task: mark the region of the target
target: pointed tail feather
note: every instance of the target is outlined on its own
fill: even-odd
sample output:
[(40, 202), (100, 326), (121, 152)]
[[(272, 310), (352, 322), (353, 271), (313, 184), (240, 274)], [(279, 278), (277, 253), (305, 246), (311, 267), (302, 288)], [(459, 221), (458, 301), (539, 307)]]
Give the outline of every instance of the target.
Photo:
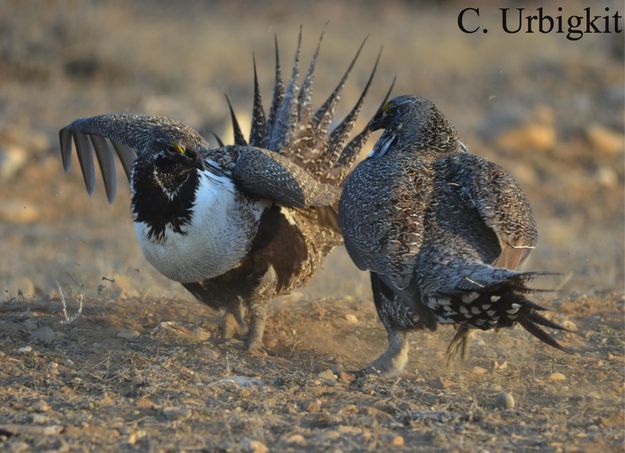
[[(357, 156), (368, 139), (371, 133), (370, 125), (372, 120), (375, 116), (375, 114), (362, 131), (351, 140), (341, 153), (334, 166), (336, 168), (338, 167), (342, 169), (339, 179), (341, 181), (343, 180)], [(381, 103), (376, 112), (380, 112), (388, 100), (396, 82), (396, 78), (395, 76)]]
[(306, 124), (310, 119), (312, 112), (312, 89), (314, 78), (314, 72), (321, 45), (324, 37), (326, 23), (321, 33), (311, 60), (305, 77), (301, 87), (298, 99), (298, 124)]
[(235, 113), (231, 103), (228, 96), (225, 95), (226, 100), (229, 108), (233, 130), (234, 137), (234, 141), (236, 145), (247, 145), (246, 141), (240, 127)]
[(345, 143), (355, 124), (375, 75), (380, 59), (382, 52), (382, 47), (379, 52), (372, 70), (365, 86), (357, 102), (349, 113), (338, 126), (336, 126), (330, 135), (325, 158), (332, 167), (339, 158)]
[(250, 144), (254, 146), (262, 146), (263, 141), (266, 131), (266, 121), (264, 108), (262, 103), (262, 99), (258, 79), (256, 62), (254, 54), (252, 55), (253, 61), (254, 93), (253, 109), (252, 116), (252, 124), (249, 139)]
[(273, 150), (279, 150), (285, 148), (290, 140), (297, 122), (297, 105), (299, 70), (301, 48), (302, 36), (302, 27), (300, 26), (293, 67), (290, 79), (285, 90), (284, 97), (275, 117), (271, 129), (268, 134), (270, 137), (267, 147)]
[(327, 134), (328, 128), (334, 116), (334, 110), (340, 96), (342, 90), (346, 82), (368, 39), (368, 35), (360, 45), (355, 55), (340, 80), (338, 84), (330, 95), (315, 114), (312, 121), (313, 129), (315, 129), (317, 137), (323, 137)]
[[(519, 319), (519, 324), (532, 335), (548, 345), (567, 353), (573, 353), (574, 351), (569, 348), (563, 346), (549, 334), (543, 330), (538, 326), (538, 322), (532, 321), (529, 317), (526, 317)], [(562, 330), (567, 330), (561, 327), (557, 327)]]
[(265, 139), (263, 144), (264, 148), (273, 149), (268, 146), (271, 138), (271, 130), (273, 129), (278, 111), (282, 103), (284, 96), (284, 87), (282, 79), (277, 35), (274, 35), (275, 55), (275, 71), (273, 93), (269, 116), (267, 122)]

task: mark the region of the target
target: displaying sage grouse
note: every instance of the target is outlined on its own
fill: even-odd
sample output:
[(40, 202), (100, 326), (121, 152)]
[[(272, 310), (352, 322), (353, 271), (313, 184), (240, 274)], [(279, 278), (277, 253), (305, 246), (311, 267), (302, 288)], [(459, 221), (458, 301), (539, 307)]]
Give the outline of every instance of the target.
[(537, 239), (535, 222), (528, 201), (516, 182), (504, 169), (484, 159), (469, 153), (441, 112), (428, 100), (412, 96), (399, 96), (387, 102), (371, 123), (371, 129), (386, 129), (367, 159), (360, 163), (346, 180), (339, 207), (339, 221), (348, 253), (359, 268), (370, 271), (373, 296), (378, 315), (387, 331), (389, 348), (365, 370), (393, 374), (401, 372), (407, 360), (408, 348), (407, 331), (421, 328), (436, 329), (437, 324), (454, 324), (459, 328), (447, 352), (453, 355), (465, 348), (470, 329), (495, 329), (519, 324), (545, 343), (560, 349), (565, 349), (537, 325), (563, 329), (537, 312), (544, 309), (524, 296), (531, 290), (525, 284), (537, 274), (515, 271), (534, 247)]
[(289, 293), (309, 280), (329, 252), (342, 242), (337, 223), (338, 188), (370, 133), (367, 127), (346, 144), (363, 104), (377, 67), (379, 56), (360, 97), (351, 111), (332, 131), (328, 132), (341, 91), (362, 49), (362, 44), (335, 89), (316, 112), (312, 111), (311, 102), (314, 70), (323, 33), (300, 87), (299, 76), (301, 29), (291, 76), (285, 85), (282, 80), (277, 41), (276, 46), (275, 81), (270, 111), (265, 115), (254, 61), (254, 94), (252, 124), (249, 140), (245, 140), (229, 101), (235, 144), (225, 146), (217, 136), (219, 147), (213, 147), (193, 129), (167, 118), (129, 114), (109, 114), (75, 120), (59, 132), (64, 170), (70, 171), (72, 140), (75, 144), (87, 191), (93, 193), (96, 180), (92, 152), (96, 155), (109, 201), (114, 201), (116, 185), (114, 154), (121, 160), (131, 186), (131, 206), (137, 236), (144, 256), (163, 275), (180, 283), (200, 301), (212, 307), (225, 309), (222, 335), (228, 339), (246, 327), (245, 312), (249, 310), (250, 322), (246, 345), (248, 349), (261, 348), (268, 301), (276, 296)]

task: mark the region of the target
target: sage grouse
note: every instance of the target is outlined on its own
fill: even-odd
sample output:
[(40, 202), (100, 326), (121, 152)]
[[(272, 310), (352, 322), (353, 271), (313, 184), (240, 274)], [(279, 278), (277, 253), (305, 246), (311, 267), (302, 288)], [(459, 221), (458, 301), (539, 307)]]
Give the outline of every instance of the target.
[(72, 140), (75, 145), (88, 194), (94, 193), (95, 175), (92, 149), (96, 155), (109, 201), (114, 201), (116, 185), (114, 152), (121, 161), (131, 186), (131, 207), (137, 236), (145, 258), (163, 275), (180, 283), (200, 301), (212, 307), (226, 309), (221, 333), (227, 339), (246, 328), (245, 313), (249, 312), (250, 320), (246, 346), (250, 350), (261, 348), (268, 301), (276, 296), (289, 293), (309, 280), (327, 254), (342, 241), (337, 222), (338, 188), (369, 134), (368, 126), (346, 144), (363, 104), (377, 67), (379, 55), (359, 99), (344, 119), (329, 133), (339, 95), (363, 47), (364, 41), (334, 90), (317, 111), (313, 112), (311, 104), (314, 69), (322, 39), (322, 34), (301, 85), (299, 81), (301, 29), (291, 76), (285, 85), (282, 80), (277, 41), (276, 49), (275, 78), (271, 108), (265, 116), (254, 60), (254, 97), (250, 141), (245, 139), (229, 101), (234, 133), (234, 145), (225, 146), (217, 136), (219, 147), (213, 147), (193, 129), (167, 118), (129, 114), (109, 114), (75, 120), (59, 132), (64, 170), (70, 171)]
[(564, 349), (559, 343), (537, 325), (564, 329), (537, 313), (543, 308), (527, 299), (524, 295), (531, 291), (525, 284), (536, 274), (514, 271), (526, 258), (538, 239), (536, 226), (528, 201), (514, 179), (499, 166), (469, 153), (441, 112), (428, 100), (412, 96), (399, 96), (386, 103), (371, 123), (371, 129), (386, 129), (367, 158), (360, 163), (346, 180), (339, 207), (339, 222), (349, 254), (359, 269), (369, 270), (374, 300), (378, 315), (388, 334), (389, 348), (365, 370), (393, 374), (401, 372), (408, 356), (407, 331), (421, 328), (436, 329), (437, 324), (455, 324), (458, 329), (448, 351), (452, 355), (465, 348), (470, 329), (495, 329), (520, 324), (532, 334), (551, 346)]

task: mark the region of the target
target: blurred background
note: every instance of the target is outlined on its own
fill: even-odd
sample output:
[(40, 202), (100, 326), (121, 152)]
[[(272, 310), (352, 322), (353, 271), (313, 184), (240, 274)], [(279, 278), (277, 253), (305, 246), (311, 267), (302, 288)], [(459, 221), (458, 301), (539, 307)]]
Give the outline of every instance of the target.
[[(62, 174), (57, 137), (58, 130), (77, 117), (110, 112), (130, 112), (167, 115), (205, 132), (210, 128), (228, 135), (227, 110), (223, 95), (228, 92), (244, 124), (249, 124), (252, 98), (252, 50), (256, 55), (265, 100), (270, 99), (273, 70), (273, 33), (279, 36), (284, 67), (291, 62), (299, 24), (304, 26), (303, 58), (307, 65), (320, 30), (329, 21), (318, 65), (314, 94), (318, 106), (331, 90), (365, 35), (371, 36), (345, 91), (338, 115), (346, 114), (365, 82), (380, 45), (385, 47), (380, 67), (360, 125), (373, 113), (394, 75), (399, 76), (394, 94), (414, 93), (432, 99), (456, 127), (471, 151), (503, 165), (519, 180), (534, 207), (541, 239), (528, 267), (559, 272), (566, 277), (562, 295), (594, 293), (623, 288), (624, 206), (624, 105), (623, 34), (585, 35), (580, 41), (569, 41), (561, 34), (508, 35), (496, 30), (499, 2), (480, 2), (483, 23), (491, 29), (489, 33), (463, 34), (456, 25), (460, 2), (332, 2), (152, 1), (0, 0), (0, 297), (5, 300), (16, 295), (54, 297), (58, 284), (94, 296), (168, 295), (190, 299), (182, 288), (156, 273), (142, 257), (134, 233), (129, 210), (128, 183), (123, 183), (113, 206), (107, 203), (101, 183), (92, 199), (87, 196), (75, 159), (72, 175)], [(354, 268), (341, 247), (330, 257), (324, 270), (304, 292), (307, 297), (342, 296), (369, 297), (368, 277)], [(580, 12), (587, 5), (566, 1), (566, 11)], [(623, 4), (604, 2), (613, 12)], [(522, 5), (529, 9), (541, 6), (528, 2)]]

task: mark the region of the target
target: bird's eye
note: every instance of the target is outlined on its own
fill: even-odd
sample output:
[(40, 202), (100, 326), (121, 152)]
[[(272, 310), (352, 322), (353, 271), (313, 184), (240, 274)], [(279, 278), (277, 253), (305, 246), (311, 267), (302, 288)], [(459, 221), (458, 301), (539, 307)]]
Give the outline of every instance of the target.
[(183, 155), (186, 153), (186, 148), (181, 144), (177, 142), (171, 142), (170, 145), (170, 150), (171, 152)]
[(391, 114), (394, 108), (394, 104), (390, 101), (384, 105), (383, 110), (386, 114)]

